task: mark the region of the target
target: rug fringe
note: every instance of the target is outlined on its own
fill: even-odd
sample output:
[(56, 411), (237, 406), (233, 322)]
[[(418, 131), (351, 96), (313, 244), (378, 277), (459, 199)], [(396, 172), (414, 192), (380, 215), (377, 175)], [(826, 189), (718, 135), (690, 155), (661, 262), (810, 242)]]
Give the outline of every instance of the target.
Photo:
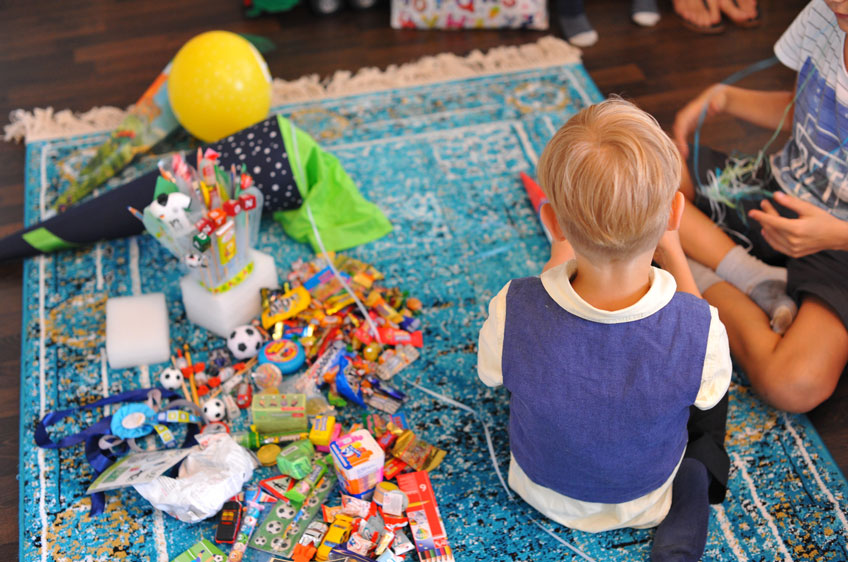
[[(337, 71), (331, 78), (323, 80), (316, 74), (289, 81), (274, 79), (272, 86), (272, 106), (377, 91), (436, 82), (462, 79), (511, 70), (538, 68), (580, 61), (580, 50), (558, 38), (546, 36), (533, 43), (517, 46), (495, 47), (484, 53), (476, 49), (466, 56), (444, 53), (401, 65), (391, 65), (384, 70), (374, 67), (362, 68), (354, 73), (350, 71)], [(17, 109), (10, 113), (10, 124), (4, 126), (4, 140), (24, 142), (110, 130), (118, 126), (126, 114), (126, 110), (109, 106), (95, 107), (85, 113), (75, 113), (69, 110), (55, 111), (52, 107), (29, 110)]]

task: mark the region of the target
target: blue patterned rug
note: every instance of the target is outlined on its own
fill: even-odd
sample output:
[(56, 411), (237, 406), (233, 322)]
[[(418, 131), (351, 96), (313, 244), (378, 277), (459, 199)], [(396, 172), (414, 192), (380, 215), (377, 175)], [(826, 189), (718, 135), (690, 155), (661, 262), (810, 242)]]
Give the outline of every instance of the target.
[[(381, 206), (396, 228), (388, 237), (347, 252), (382, 269), (392, 284), (408, 290), (424, 302), (425, 354), (407, 373), (422, 384), (479, 410), (493, 432), (496, 455), (504, 472), (508, 461), (508, 392), (486, 388), (476, 378), (476, 339), (490, 298), (510, 278), (537, 274), (548, 257), (547, 243), (521, 185), (518, 172), (533, 173), (537, 157), (557, 126), (579, 109), (602, 98), (581, 64), (573, 64), (285, 106), (277, 108), (336, 154), (367, 197)], [(108, 297), (163, 291), (168, 297), (173, 342), (187, 342), (199, 355), (223, 341), (187, 324), (180, 300), (174, 261), (149, 237), (138, 237), (26, 261), (25, 266), (21, 401), (20, 472), (20, 540), (22, 560), (122, 560), (167, 562), (203, 537), (213, 537), (213, 522), (189, 526), (152, 509), (132, 488), (107, 494), (107, 512), (90, 520), (85, 490), (92, 478), (81, 446), (59, 451), (38, 450), (33, 443), (34, 426), (43, 413), (93, 401), (105, 395), (149, 385), (159, 368), (110, 370), (103, 359), (104, 303)], [(779, 413), (760, 402), (738, 378), (731, 391), (728, 445), (732, 461), (728, 499), (713, 509), (705, 560), (845, 560), (848, 529), (847, 484), (806, 417)], [(425, 439), (449, 451), (446, 460), (431, 476), (457, 560), (568, 560), (580, 558), (529, 521), (537, 514), (520, 500), (509, 501), (493, 470), (477, 418), (411, 388), (407, 416)], [(90, 135), (28, 144), (26, 176), (26, 222), (32, 224), (52, 200), (60, 173), (55, 162), (74, 151), (100, 143), (104, 136)], [(652, 530), (626, 530), (591, 535), (551, 525), (552, 532), (597, 560), (644, 560), (649, 556)], [(274, 255), (280, 271), (310, 251), (290, 241), (270, 219), (263, 224), (262, 249)], [(98, 412), (56, 428), (68, 433), (94, 422)]]

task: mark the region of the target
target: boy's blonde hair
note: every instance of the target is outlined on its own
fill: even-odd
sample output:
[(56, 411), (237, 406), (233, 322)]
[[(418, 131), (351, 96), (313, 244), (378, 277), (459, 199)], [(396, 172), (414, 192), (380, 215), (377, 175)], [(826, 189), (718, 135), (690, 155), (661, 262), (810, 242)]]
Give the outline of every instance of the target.
[(666, 229), (673, 197), (680, 184), (682, 161), (676, 148), (654, 118), (631, 103), (619, 98), (612, 98), (580, 111), (560, 128), (543, 151), (537, 167), (540, 183), (555, 213), (562, 231), (577, 251), (614, 260), (653, 248)]

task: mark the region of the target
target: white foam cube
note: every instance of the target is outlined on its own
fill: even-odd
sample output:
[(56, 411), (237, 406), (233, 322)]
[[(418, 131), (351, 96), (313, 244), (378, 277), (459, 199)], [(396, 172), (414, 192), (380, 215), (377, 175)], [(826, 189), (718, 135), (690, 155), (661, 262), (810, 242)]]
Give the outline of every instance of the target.
[(159, 363), (170, 360), (170, 344), (168, 315), (165, 295), (161, 293), (151, 293), (142, 295), (110, 298), (106, 304), (106, 349), (108, 362), (111, 368), (122, 368)]
[(260, 288), (279, 288), (278, 278), (274, 260), (270, 255), (252, 250), (254, 268), (251, 274), (236, 286), (222, 293), (214, 294), (208, 291), (190, 276), (184, 276), (180, 281), (184, 307), (189, 320), (221, 337), (227, 337), (235, 327), (248, 323), (261, 314), (261, 303)]

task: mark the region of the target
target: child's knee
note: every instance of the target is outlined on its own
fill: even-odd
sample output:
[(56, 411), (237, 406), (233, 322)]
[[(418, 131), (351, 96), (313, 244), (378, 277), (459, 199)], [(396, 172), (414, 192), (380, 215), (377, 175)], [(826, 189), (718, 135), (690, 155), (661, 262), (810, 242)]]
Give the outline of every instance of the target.
[(781, 409), (793, 413), (805, 413), (813, 409), (829, 398), (835, 390), (841, 372), (831, 372), (833, 368), (816, 365), (811, 361), (795, 361), (785, 362), (773, 361), (766, 371), (764, 379), (769, 382), (762, 393), (768, 402)]

